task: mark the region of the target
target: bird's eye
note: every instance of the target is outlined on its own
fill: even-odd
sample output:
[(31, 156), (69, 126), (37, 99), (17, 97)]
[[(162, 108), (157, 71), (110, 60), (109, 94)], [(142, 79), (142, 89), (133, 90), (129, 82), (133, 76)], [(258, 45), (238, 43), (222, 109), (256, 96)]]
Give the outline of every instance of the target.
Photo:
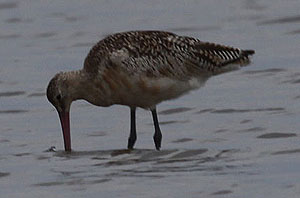
[(59, 100), (61, 99), (61, 95), (60, 94), (56, 96), (56, 99)]

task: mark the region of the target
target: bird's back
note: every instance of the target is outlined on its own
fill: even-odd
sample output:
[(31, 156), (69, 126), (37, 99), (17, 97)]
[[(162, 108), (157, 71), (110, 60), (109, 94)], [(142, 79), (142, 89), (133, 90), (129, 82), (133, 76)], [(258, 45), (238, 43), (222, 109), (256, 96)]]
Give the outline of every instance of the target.
[(117, 66), (121, 67), (130, 74), (145, 74), (148, 76), (158, 77), (165, 76), (178, 79), (188, 79), (191, 77), (199, 75), (211, 75), (221, 73), (231, 69), (225, 68), (229, 65), (237, 65), (235, 66), (245, 65), (250, 62), (248, 56), (255, 52), (252, 50), (240, 50), (240, 49), (212, 43), (204, 42), (194, 38), (177, 35), (169, 32), (159, 31), (131, 31), (111, 35), (100, 41), (92, 48), (85, 60), (84, 68), (91, 73), (96, 73), (110, 67)]

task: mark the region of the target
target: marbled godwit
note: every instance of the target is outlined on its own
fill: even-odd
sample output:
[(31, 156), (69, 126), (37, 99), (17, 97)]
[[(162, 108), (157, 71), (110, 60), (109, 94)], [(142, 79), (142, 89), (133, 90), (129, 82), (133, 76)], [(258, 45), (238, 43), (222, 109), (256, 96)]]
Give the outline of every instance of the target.
[(47, 89), (47, 98), (54, 106), (58, 112), (60, 118), (63, 134), (65, 150), (71, 151), (69, 112), (72, 101), (80, 99), (84, 99), (94, 105), (106, 107), (114, 104), (125, 105), (130, 107), (131, 122), (130, 133), (128, 140), (128, 148), (133, 149), (136, 139), (136, 126), (135, 119), (137, 107), (151, 110), (155, 129), (154, 137), (155, 149), (160, 150), (162, 136), (157, 116), (156, 105), (163, 101), (176, 98), (194, 89), (201, 87), (209, 77), (219, 74), (237, 69), (241, 66), (246, 65), (250, 62), (248, 56), (254, 54), (254, 50), (243, 50), (236, 48), (201, 41), (197, 39), (189, 37), (181, 36), (168, 32), (158, 31), (132, 31), (121, 33), (113, 34), (100, 41), (91, 49), (84, 62), (84, 68), (80, 70), (67, 72), (63, 72), (56, 74), (50, 82)]

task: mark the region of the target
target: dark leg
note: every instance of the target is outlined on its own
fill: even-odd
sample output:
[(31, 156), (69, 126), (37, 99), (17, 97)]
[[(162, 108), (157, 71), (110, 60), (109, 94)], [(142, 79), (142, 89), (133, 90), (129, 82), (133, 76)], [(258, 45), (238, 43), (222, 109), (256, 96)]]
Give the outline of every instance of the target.
[(133, 149), (135, 143), (137, 138), (136, 131), (136, 109), (135, 107), (131, 107), (130, 110), (131, 123), (130, 130), (130, 135), (128, 139), (128, 149)]
[(153, 118), (155, 130), (154, 136), (153, 137), (156, 149), (159, 150), (160, 150), (161, 145), (162, 135), (159, 125), (156, 109), (152, 109), (154, 110), (151, 110)]

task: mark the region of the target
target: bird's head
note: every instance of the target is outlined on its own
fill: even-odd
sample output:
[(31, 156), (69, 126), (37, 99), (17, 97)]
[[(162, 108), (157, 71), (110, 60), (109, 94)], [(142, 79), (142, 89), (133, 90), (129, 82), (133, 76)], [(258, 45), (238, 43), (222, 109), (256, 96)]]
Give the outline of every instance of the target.
[(71, 89), (65, 73), (57, 73), (51, 80), (47, 88), (47, 97), (49, 101), (56, 109), (59, 115), (60, 120), (63, 134), (64, 140), (65, 151), (71, 151), (71, 147), (70, 126), (69, 115), (70, 107), (72, 102), (72, 98), (70, 93)]
[(66, 74), (61, 72), (61, 73), (56, 74), (51, 80), (48, 85), (47, 90), (47, 97), (50, 103), (55, 107), (58, 112), (69, 112), (71, 103), (72, 103), (72, 98), (70, 95), (70, 91), (71, 91), (70, 87)]

